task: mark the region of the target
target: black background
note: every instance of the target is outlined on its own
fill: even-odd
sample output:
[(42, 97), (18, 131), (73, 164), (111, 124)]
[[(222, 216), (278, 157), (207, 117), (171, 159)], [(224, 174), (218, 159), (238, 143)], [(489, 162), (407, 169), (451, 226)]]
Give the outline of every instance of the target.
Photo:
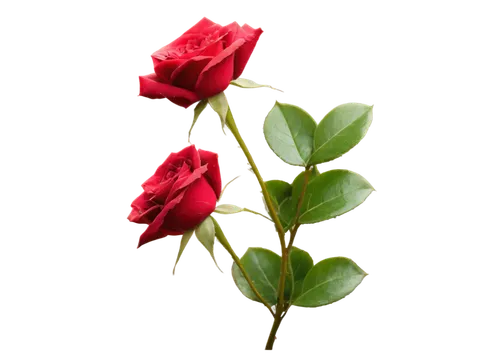
[[(355, 34), (355, 30), (335, 25), (335, 5), (330, 9), (275, 5), (281, 9), (277, 13), (268, 5), (256, 7), (253, 2), (238, 6), (228, 3), (223, 6), (212, 6), (208, 3), (196, 4), (189, 2), (190, 6), (172, 8), (144, 4), (127, 31), (129, 45), (122, 53), (121, 70), (126, 78), (120, 88), (124, 102), (116, 104), (124, 115), (123, 121), (127, 123), (123, 132), (115, 134), (123, 138), (118, 159), (114, 164), (120, 179), (114, 186), (118, 195), (115, 206), (127, 207), (127, 192), (134, 191), (136, 178), (166, 147), (166, 143), (182, 143), (184, 135), (183, 115), (172, 110), (167, 104), (137, 105), (135, 99), (135, 73), (144, 69), (144, 48), (149, 48), (153, 39), (167, 39), (167, 32), (174, 32), (176, 23), (190, 24), (201, 8), (208, 8), (208, 15), (229, 16), (256, 16), (259, 24), (272, 24), (272, 41), (265, 41), (265, 55), (256, 58), (257, 79), (280, 79), (281, 87), (289, 89), (290, 95), (303, 95), (306, 103), (312, 103), (315, 112), (321, 103), (334, 103), (336, 95), (377, 95), (377, 115), (381, 119), (391, 97), (384, 85), (384, 75), (378, 63), (385, 60), (376, 50), (376, 39), (369, 39), (370, 34)], [(254, 305), (243, 305), (220, 280), (215, 280), (216, 273), (207, 272), (207, 258), (195, 253), (184, 260), (185, 278), (182, 282), (167, 280), (169, 265), (166, 249), (145, 249), (143, 257), (127, 257), (127, 240), (134, 239), (135, 233), (121, 224), (113, 241), (123, 260), (117, 272), (119, 287), (117, 304), (123, 313), (119, 320), (131, 347), (157, 346), (163, 354), (194, 351), (221, 354), (253, 353), (257, 344), (264, 342), (264, 313)], [(353, 255), (361, 257), (362, 263), (377, 263), (377, 280), (369, 281), (369, 288), (361, 290), (361, 296), (352, 298), (352, 304), (338, 305), (335, 313), (298, 313), (280, 333), (280, 352), (322, 352), (359, 354), (377, 351), (383, 353), (394, 332), (389, 320), (395, 310), (397, 299), (397, 288), (392, 281), (397, 268), (389, 263), (397, 249), (400, 238), (394, 236), (390, 216), (391, 195), (384, 193), (384, 201), (370, 201), (369, 209), (363, 209), (360, 217), (347, 217), (343, 225), (322, 225), (320, 233), (306, 233), (305, 247), (353, 247)], [(388, 188), (392, 186), (389, 155), (388, 141), (394, 121), (388, 114), (377, 122), (377, 133), (361, 151), (352, 154), (355, 167), (364, 167)], [(248, 225), (245, 217), (233, 218), (233, 238), (253, 236), (271, 235), (271, 225)], [(264, 97), (244, 97), (235, 101), (248, 101), (241, 119), (245, 128), (245, 112), (248, 118), (255, 118), (255, 111), (263, 111)], [(233, 193), (236, 199), (255, 199), (255, 187)], [(223, 138), (203, 134), (201, 143), (215, 143)], [(226, 157), (226, 173), (231, 162), (237, 163), (239, 159), (235, 154), (230, 160)], [(197, 128), (203, 132), (210, 124), (202, 121)], [(270, 163), (264, 169), (267, 175), (287, 174), (269, 171)], [(249, 143), (255, 143), (250, 133)], [(216, 132), (209, 127), (208, 133)]]

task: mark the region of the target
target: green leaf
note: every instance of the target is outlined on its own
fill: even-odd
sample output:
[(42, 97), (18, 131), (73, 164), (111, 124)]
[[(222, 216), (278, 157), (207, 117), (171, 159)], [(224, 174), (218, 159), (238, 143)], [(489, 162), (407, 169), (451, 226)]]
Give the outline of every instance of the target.
[(220, 93), (216, 95), (209, 98), (208, 97), (208, 102), (212, 108), (219, 116), (221, 121), (223, 131), (226, 123), (226, 119), (229, 108), (229, 105), (226, 97), (224, 93), (225, 92), (220, 92)]
[[(278, 180), (265, 181), (266, 187), (271, 197), (272, 202), (284, 229), (286, 231), (290, 228), (296, 212), (293, 206), (291, 197), (292, 193), (292, 186), (288, 183)], [(269, 212), (268, 208), (266, 207), (267, 211)]]
[(219, 125), (219, 129), (222, 134), (222, 135), (226, 136), (231, 134), (231, 133), (227, 127), (226, 122), (225, 122), (219, 117), (217, 117), (217, 122)]
[(217, 206), (214, 211), (217, 213), (222, 214), (233, 214), (242, 212), (244, 209), (239, 207), (235, 205), (229, 204), (222, 204), (218, 206)]
[(333, 303), (343, 298), (352, 292), (361, 282), (367, 274), (357, 265), (350, 259), (342, 257), (335, 257), (326, 259), (316, 264), (307, 274), (304, 280), (301, 288), (302, 292), (293, 301), (293, 305), (305, 307), (317, 307)]
[[(303, 190), (304, 183), (306, 171), (303, 171), (295, 178), (292, 184), (292, 196), (293, 202), (296, 208), (298, 204), (299, 198)], [(308, 186), (314, 178), (316, 178), (319, 174), (320, 173), (316, 170), (313, 169), (309, 171), (308, 176)]]
[(307, 252), (296, 247), (292, 247), (292, 249), (290, 253), (290, 257), (294, 281), (302, 281), (306, 276), (308, 272), (312, 269), (313, 265), (313, 260)]
[(277, 204), (281, 203), (283, 201), (287, 198), (292, 194), (292, 186), (288, 183), (284, 181), (278, 180), (271, 180), (266, 182), (266, 189), (267, 189), (273, 201)]
[(277, 102), (267, 116), (264, 125), (264, 132), (267, 143), (277, 156), (290, 165), (307, 166), (309, 160), (314, 148), (314, 135), (316, 128), (316, 123), (310, 115), (300, 108), (289, 104), (282, 104)]
[(210, 216), (211, 220), (212, 218), (212, 222), (214, 225), (215, 233), (215, 237), (222, 247), (228, 254), (233, 255), (238, 255), (238, 254), (234, 249), (231, 244), (224, 228), (217, 218), (215, 216), (211, 215)]
[(343, 214), (353, 209), (365, 201), (374, 189), (362, 176), (353, 172), (346, 170), (333, 170), (321, 174), (308, 184), (301, 209), (301, 213), (298, 221), (302, 224), (308, 224), (327, 220)]
[(302, 292), (304, 281), (303, 279), (302, 281), (298, 281), (294, 283), (294, 288), (291, 295), (292, 297), (292, 305), (295, 303), (293, 303)]
[(206, 99), (203, 99), (197, 104), (194, 110), (194, 118), (191, 126), (189, 130), (188, 137), (188, 142), (191, 143), (190, 140), (191, 133), (200, 115), (206, 107), (208, 102)]
[[(300, 171), (293, 177), (292, 182), (292, 187), (296, 188), (291, 190), (293, 191), (298, 191), (298, 194), (300, 194), (300, 190), (303, 188), (306, 177), (307, 170), (305, 169), (304, 169)], [(307, 182), (309, 184), (314, 178), (318, 176), (319, 175), (313, 171), (315, 170), (311, 170), (310, 172), (309, 170), (309, 178)]]
[(181, 240), (178, 254), (173, 270), (173, 274), (175, 274), (175, 270), (181, 256), (187, 244), (192, 236), (194, 231), (193, 230), (189, 230), (184, 233)]
[(240, 77), (231, 82), (231, 86), (233, 87), (237, 87), (245, 90), (249, 90), (270, 89), (274, 89), (274, 86), (269, 83), (265, 82), (259, 82), (250, 78), (246, 77)]
[(312, 170), (314, 174), (314, 177), (318, 176), (319, 174), (320, 176), (320, 173), (316, 165), (314, 165)]
[(293, 202), (291, 197), (289, 197), (283, 201), (280, 205), (278, 211), (278, 215), (282, 224), (283, 228), (285, 232), (289, 230), (292, 226), (295, 218), (296, 216), (296, 207)]
[(195, 230), (196, 236), (198, 239), (207, 250), (210, 254), (214, 261), (218, 269), (222, 272), (219, 267), (216, 261), (214, 254), (215, 230), (213, 222), (211, 217), (207, 217)]
[[(249, 248), (245, 254), (240, 259), (242, 265), (257, 289), (266, 302), (268, 302), (271, 306), (277, 303), (281, 259), (279, 255), (269, 250), (261, 248)], [(232, 274), (234, 281), (241, 292), (248, 298), (261, 303), (252, 291), (238, 266), (233, 262), (232, 269)]]
[(266, 216), (260, 213), (246, 208), (242, 208), (231, 204), (224, 204), (217, 206), (214, 212), (221, 214), (234, 214), (242, 212), (246, 212), (251, 213), (255, 215), (258, 215), (272, 222), (273, 222), (273, 220)]
[(312, 268), (314, 264), (313, 260), (309, 254), (305, 251), (297, 248), (293, 246), (290, 255), (290, 276), (293, 283), (292, 288), (288, 292), (287, 298), (292, 297), (292, 300), (300, 294), (303, 281), (307, 274)]
[(330, 161), (341, 156), (358, 144), (365, 135), (372, 121), (373, 114), (372, 111), (373, 106), (369, 106), (357, 103), (349, 103), (338, 106), (328, 113), (318, 125), (314, 135), (314, 152), (309, 160), (309, 164), (318, 164)]

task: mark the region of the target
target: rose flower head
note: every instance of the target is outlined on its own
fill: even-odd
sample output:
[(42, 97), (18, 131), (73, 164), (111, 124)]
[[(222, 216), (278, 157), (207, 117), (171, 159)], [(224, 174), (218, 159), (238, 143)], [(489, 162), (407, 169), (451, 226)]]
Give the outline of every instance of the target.
[(254, 29), (248, 25), (239, 26), (236, 22), (226, 26), (219, 25), (206, 18), (204, 18), (173, 42), (153, 53), (154, 74), (139, 77), (140, 83), (140, 95), (152, 99), (167, 98), (174, 103), (186, 108), (198, 101), (215, 95), (225, 90), (233, 79), (237, 79), (243, 71), (262, 32), (260, 28)]
[(148, 227), (141, 236), (139, 242), (139, 247), (151, 241), (171, 235), (181, 235), (185, 232), (193, 229), (205, 220), (214, 210), (221, 191), (221, 180), (217, 153), (197, 149), (192, 145), (176, 153), (171, 153), (165, 161), (147, 181), (142, 185), (144, 192), (131, 203), (132, 211), (128, 217), (131, 222), (147, 224)]

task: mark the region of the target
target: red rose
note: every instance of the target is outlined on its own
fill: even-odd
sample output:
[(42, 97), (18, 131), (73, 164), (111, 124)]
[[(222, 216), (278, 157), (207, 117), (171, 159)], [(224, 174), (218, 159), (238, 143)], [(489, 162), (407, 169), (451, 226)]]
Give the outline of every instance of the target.
[(213, 22), (206, 18), (204, 18), (176, 40), (152, 54), (154, 66), (154, 74), (139, 77), (140, 83), (140, 95), (151, 99), (167, 98), (174, 103), (186, 108), (198, 101), (215, 95), (225, 90), (233, 79), (237, 79), (243, 71), (262, 32), (261, 28), (255, 29), (245, 24), (242, 28), (235, 22), (224, 27)]
[(170, 235), (180, 235), (189, 230), (193, 229), (206, 219), (214, 210), (221, 191), (221, 181), (217, 154), (207, 151), (197, 150), (193, 144), (177, 153), (172, 153), (160, 167), (156, 170), (155, 174), (142, 185), (144, 191), (131, 205), (133, 209), (128, 218), (131, 222), (149, 224), (147, 228), (140, 238), (138, 247), (151, 241)]

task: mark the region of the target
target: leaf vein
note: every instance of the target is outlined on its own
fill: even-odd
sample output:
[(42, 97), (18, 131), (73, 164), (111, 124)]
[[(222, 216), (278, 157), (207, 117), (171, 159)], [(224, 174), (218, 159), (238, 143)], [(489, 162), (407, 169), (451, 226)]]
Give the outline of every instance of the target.
[(294, 137), (289, 124), (283, 112), (279, 106), (278, 108), (283, 117), (290, 134), (290, 136), (292, 139), (294, 143), (295, 147), (295, 149), (299, 157), (302, 161), (302, 164), (305, 165), (305, 163), (306, 163), (299, 150), (298, 151), (298, 146), (296, 141), (296, 137)]
[(305, 215), (311, 211), (312, 211), (319, 207), (337, 199), (338, 198), (357, 191), (363, 188), (357, 188), (351, 191), (344, 192), (326, 201), (324, 201), (317, 205), (311, 208), (309, 208), (310, 200), (308, 203), (308, 208), (304, 213), (300, 215), (300, 219), (301, 218)]
[(277, 294), (277, 290), (276, 289), (269, 280), (262, 267), (261, 266), (257, 256), (256, 256), (254, 252), (253, 255), (256, 260), (255, 259), (256, 266), (262, 274), (270, 287), (271, 287), (275, 294)]
[(311, 291), (323, 285), (334, 281), (338, 281), (346, 278), (346, 277), (350, 278), (354, 278), (356, 276), (363, 276), (361, 275), (355, 275), (349, 276), (345, 275), (341, 275), (327, 280), (318, 284), (319, 283), (315, 283), (315, 285), (311, 288), (306, 291), (301, 293), (294, 301), (298, 301), (302, 296), (304, 296)]
[(361, 115), (359, 117), (342, 128), (335, 133), (325, 142), (318, 148), (315, 149), (313, 154), (319, 151), (320, 151), (320, 149), (326, 145), (336, 137), (343, 131), (348, 127), (352, 125), (359, 120), (365, 116), (371, 109), (370, 107), (368, 110), (367, 110)]

